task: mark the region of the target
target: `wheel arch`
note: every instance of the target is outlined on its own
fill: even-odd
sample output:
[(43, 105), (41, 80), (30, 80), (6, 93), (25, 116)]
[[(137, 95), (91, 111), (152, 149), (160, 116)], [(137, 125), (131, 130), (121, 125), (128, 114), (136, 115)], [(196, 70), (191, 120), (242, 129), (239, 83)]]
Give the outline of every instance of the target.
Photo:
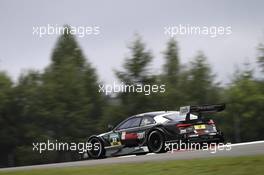
[(150, 148), (149, 142), (150, 136), (152, 132), (156, 132), (160, 133), (161, 137), (164, 137), (162, 138), (163, 142), (163, 147), (162, 145), (159, 149), (161, 150), (157, 151), (158, 153), (165, 152), (164, 147), (167, 137), (166, 136), (166, 130), (165, 132), (164, 128), (160, 127), (153, 127), (155, 128), (151, 128), (147, 134), (146, 142), (148, 147), (151, 153), (152, 152), (157, 152), (153, 150)]
[(146, 136), (146, 137), (148, 141), (149, 134), (154, 131), (158, 131), (161, 132), (164, 137), (165, 141), (167, 139), (166, 134), (166, 133), (165, 129), (161, 126), (157, 126), (152, 128), (148, 131), (148, 132)]
[[(94, 138), (98, 139), (101, 143), (102, 147), (102, 155), (97, 158), (104, 158), (105, 156), (105, 145), (104, 141), (100, 136), (96, 135), (93, 135), (89, 137), (87, 141), (88, 143), (89, 141), (90, 140)], [(89, 153), (88, 154), (89, 156)]]

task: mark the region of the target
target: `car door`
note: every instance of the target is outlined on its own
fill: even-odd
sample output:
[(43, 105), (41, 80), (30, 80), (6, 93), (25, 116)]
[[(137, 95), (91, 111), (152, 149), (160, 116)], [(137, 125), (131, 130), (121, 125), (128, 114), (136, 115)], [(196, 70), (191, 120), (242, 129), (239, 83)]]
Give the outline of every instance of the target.
[(143, 116), (142, 118), (138, 132), (138, 144), (141, 145), (146, 139), (147, 135), (147, 131), (151, 128), (156, 125), (156, 123), (154, 119), (152, 118), (154, 117), (148, 116)]
[(127, 147), (131, 147), (139, 145), (138, 144), (139, 134), (138, 134), (140, 130), (140, 125), (142, 118), (140, 117), (133, 117), (131, 118), (130, 118), (124, 122), (119, 126), (115, 129), (115, 133), (119, 133), (117, 134), (121, 136), (121, 144)]

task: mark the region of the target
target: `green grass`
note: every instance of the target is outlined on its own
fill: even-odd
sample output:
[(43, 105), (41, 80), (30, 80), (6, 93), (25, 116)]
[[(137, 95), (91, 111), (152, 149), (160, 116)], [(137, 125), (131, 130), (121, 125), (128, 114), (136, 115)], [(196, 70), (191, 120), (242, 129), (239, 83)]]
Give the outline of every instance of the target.
[(264, 155), (259, 156), (235, 157), (210, 158), (204, 159), (180, 160), (157, 162), (139, 163), (107, 165), (103, 165), (82, 167), (52, 168), (48, 169), (28, 170), (4, 172), (0, 172), (0, 175), (6, 174), (9, 175), (34, 175), (32, 174), (41, 175), (57, 175), (61, 174), (66, 175), (141, 175), (139, 174), (146, 175), (197, 175), (201, 174), (206, 175), (238, 175), (249, 174), (260, 175), (264, 174)]

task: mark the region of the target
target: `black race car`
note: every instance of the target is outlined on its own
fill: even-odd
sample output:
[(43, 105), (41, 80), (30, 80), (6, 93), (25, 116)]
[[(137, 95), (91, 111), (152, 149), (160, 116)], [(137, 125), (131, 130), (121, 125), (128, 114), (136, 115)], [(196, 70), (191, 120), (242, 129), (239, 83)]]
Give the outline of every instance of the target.
[(112, 156), (116, 156), (130, 154), (137, 154), (151, 152), (158, 153), (165, 152), (165, 144), (171, 142), (184, 142), (188, 143), (192, 142), (199, 143), (216, 143), (223, 142), (224, 138), (222, 132), (217, 129), (212, 119), (205, 119), (203, 116), (204, 113), (212, 113), (221, 111), (225, 109), (225, 104), (218, 104), (216, 105), (188, 106), (180, 107), (180, 111), (162, 111), (139, 114), (128, 118), (122, 122), (109, 132), (94, 136), (92, 136), (88, 139), (88, 143), (93, 146), (87, 151), (89, 158), (100, 158)]

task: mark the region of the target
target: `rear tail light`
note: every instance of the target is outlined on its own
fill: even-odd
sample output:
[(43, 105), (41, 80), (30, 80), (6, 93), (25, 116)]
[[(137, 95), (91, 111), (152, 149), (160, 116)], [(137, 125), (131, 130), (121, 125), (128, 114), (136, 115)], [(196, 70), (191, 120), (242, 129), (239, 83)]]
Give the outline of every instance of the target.
[(190, 124), (177, 124), (176, 127), (180, 128), (181, 127), (185, 127), (183, 128), (191, 126), (193, 125)]
[(211, 118), (208, 122), (209, 125), (215, 124), (213, 120)]
[(192, 124), (187, 124), (179, 123), (181, 124), (176, 124), (176, 126), (179, 130), (180, 134), (184, 134), (189, 133), (193, 131), (193, 127), (192, 126), (191, 128)]

